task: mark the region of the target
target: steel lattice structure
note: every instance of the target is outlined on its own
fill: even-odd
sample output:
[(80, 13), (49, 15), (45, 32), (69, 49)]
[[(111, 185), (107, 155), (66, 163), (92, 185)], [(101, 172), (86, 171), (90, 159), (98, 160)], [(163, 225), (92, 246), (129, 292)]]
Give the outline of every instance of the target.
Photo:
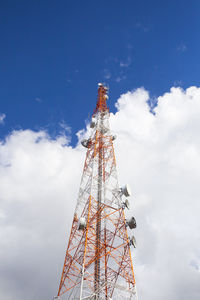
[(87, 148), (87, 152), (84, 167), (79, 193), (67, 249), (57, 298), (66, 299), (86, 299), (101, 300), (106, 299), (129, 300), (136, 299), (136, 293), (135, 280), (130, 248), (130, 241), (127, 230), (127, 222), (125, 218), (123, 196), (122, 189), (119, 187), (113, 143), (115, 137), (111, 133), (109, 123), (109, 110), (107, 106), (107, 88), (99, 83), (97, 104), (92, 118), (91, 127), (91, 134), (89, 139), (82, 141), (82, 144)]

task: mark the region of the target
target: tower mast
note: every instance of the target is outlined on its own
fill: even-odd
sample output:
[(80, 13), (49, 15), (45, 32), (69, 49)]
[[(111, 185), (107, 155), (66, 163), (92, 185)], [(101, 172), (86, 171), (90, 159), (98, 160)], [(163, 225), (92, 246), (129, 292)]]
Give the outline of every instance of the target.
[(134, 217), (127, 221), (124, 212), (125, 208), (129, 208), (129, 204), (128, 200), (123, 198), (130, 196), (130, 191), (127, 185), (122, 188), (119, 187), (113, 143), (115, 136), (112, 135), (109, 124), (109, 110), (107, 106), (107, 88), (103, 84), (99, 84), (97, 102), (91, 122), (90, 129), (90, 137), (81, 142), (87, 150), (77, 203), (74, 216), (59, 287), (57, 297), (62, 299), (97, 300), (109, 299), (118, 300), (131, 300), (137, 298), (134, 274), (130, 248), (131, 244), (135, 247), (135, 241), (134, 237), (129, 237), (127, 227), (133, 229), (137, 226)]
[(100, 118), (100, 129), (102, 129), (98, 132), (99, 138), (99, 149), (98, 170), (98, 195), (97, 200), (98, 204), (97, 209), (97, 213), (96, 234), (96, 256), (97, 258), (95, 262), (95, 289), (96, 299), (99, 299), (99, 292), (100, 270), (100, 256), (101, 232), (101, 207), (102, 193), (103, 171), (103, 142), (102, 138), (103, 120), (104, 115), (107, 110), (108, 110), (106, 102), (107, 98), (107, 93), (106, 95), (107, 88), (102, 85), (100, 85), (98, 89), (98, 99), (96, 107), (96, 113), (99, 112)]

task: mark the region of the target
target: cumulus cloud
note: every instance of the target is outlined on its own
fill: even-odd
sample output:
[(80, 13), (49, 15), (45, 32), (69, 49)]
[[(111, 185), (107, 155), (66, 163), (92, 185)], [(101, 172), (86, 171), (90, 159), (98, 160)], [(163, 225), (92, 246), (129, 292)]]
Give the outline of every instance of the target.
[(72, 212), (75, 206), (76, 195), (78, 194), (78, 189), (81, 170), (84, 158), (80, 149), (62, 145), (67, 145), (68, 139), (63, 136), (53, 140), (44, 132), (35, 132), (28, 130), (23, 131), (15, 131), (2, 142), (0, 146), (0, 184), (1, 194), (0, 199), (1, 203), (0, 216), (0, 238), (1, 242), (0, 253), (1, 268), (0, 275), (0, 298), (5, 300), (16, 299), (51, 299), (56, 292), (63, 262), (66, 243), (66, 233), (71, 226)]
[(192, 87), (184, 91), (179, 88), (172, 88), (170, 92), (158, 98), (158, 104), (155, 110), (155, 115), (149, 113), (149, 108), (146, 103), (149, 97), (148, 93), (142, 89), (121, 96), (117, 104), (118, 112), (112, 116), (112, 128), (118, 133), (119, 138), (116, 142), (116, 150), (118, 155), (120, 179), (132, 183), (132, 187), (135, 194), (133, 201), (135, 214), (138, 221), (138, 228), (137, 233), (138, 245), (137, 256), (135, 260), (136, 268), (136, 276), (138, 284), (138, 291), (141, 299), (185, 299), (189, 297), (193, 299), (198, 299), (200, 295), (200, 288), (199, 284), (200, 274), (194, 265), (199, 266), (200, 262), (200, 224), (199, 217), (200, 203), (199, 199), (200, 157), (199, 151), (200, 147), (200, 139), (199, 135), (200, 123), (199, 117), (200, 109), (200, 88)]
[(5, 121), (6, 115), (4, 113), (0, 113), (0, 124), (4, 124), (4, 119)]
[[(118, 136), (115, 146), (119, 177), (122, 184), (128, 182), (131, 186), (134, 195), (130, 201), (132, 205), (132, 212), (137, 220), (138, 226), (135, 232), (138, 247), (133, 256), (139, 299), (148, 300), (187, 299), (198, 300), (200, 293), (200, 223), (199, 219), (200, 203), (199, 181), (200, 175), (200, 118), (200, 88), (191, 87), (184, 91), (180, 88), (174, 88), (157, 99), (158, 103), (152, 114), (147, 103), (149, 96), (147, 90), (141, 89), (121, 95), (116, 104), (117, 112), (111, 115), (111, 128)], [(85, 152), (79, 144), (74, 148), (70, 146), (68, 137), (64, 135), (52, 140), (45, 131), (36, 132), (29, 130), (13, 131), (0, 145), (0, 188), (1, 192), (0, 227), (1, 246), (0, 251), (1, 268), (0, 273), (0, 298), (6, 300), (17, 299), (51, 299), (57, 290), (74, 209), (83, 165)], [(77, 136), (82, 137), (84, 131)]]

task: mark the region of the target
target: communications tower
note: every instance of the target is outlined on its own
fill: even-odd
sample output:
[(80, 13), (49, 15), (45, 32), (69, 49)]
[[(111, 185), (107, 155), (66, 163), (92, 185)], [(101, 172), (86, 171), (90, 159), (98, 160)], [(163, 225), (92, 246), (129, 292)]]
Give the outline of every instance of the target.
[(134, 217), (126, 221), (125, 214), (125, 209), (129, 207), (129, 203), (126, 197), (130, 196), (130, 190), (127, 184), (121, 188), (119, 187), (113, 143), (116, 137), (111, 133), (109, 123), (109, 110), (107, 104), (108, 95), (107, 94), (108, 88), (100, 83), (98, 86), (98, 97), (96, 107), (91, 120), (90, 129), (90, 137), (80, 142), (87, 150), (77, 203), (74, 215), (63, 267), (58, 293), (55, 299), (78, 300), (128, 300), (137, 299), (134, 273), (130, 249), (131, 245), (135, 248), (135, 239), (133, 235), (129, 236), (128, 228), (133, 229), (137, 226)]

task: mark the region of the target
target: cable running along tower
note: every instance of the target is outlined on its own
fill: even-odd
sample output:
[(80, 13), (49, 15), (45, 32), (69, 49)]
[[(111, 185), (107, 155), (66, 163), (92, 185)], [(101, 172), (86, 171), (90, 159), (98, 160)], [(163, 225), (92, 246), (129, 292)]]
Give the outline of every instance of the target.
[(109, 110), (107, 106), (107, 89), (103, 84), (99, 84), (98, 91), (98, 96), (96, 108), (93, 114), (90, 126), (90, 137), (80, 142), (87, 150), (77, 203), (75, 211), (59, 287), (58, 293), (55, 299), (78, 300), (128, 300), (137, 299), (134, 273), (131, 255), (130, 246), (135, 247), (135, 241), (134, 236), (129, 237), (127, 227), (133, 229), (137, 226), (134, 217), (126, 221), (124, 210), (129, 207), (129, 202), (125, 197), (130, 196), (130, 190), (127, 184), (122, 188), (119, 187), (116, 167), (116, 163), (113, 145), (113, 140), (117, 137), (112, 135), (109, 125)]

